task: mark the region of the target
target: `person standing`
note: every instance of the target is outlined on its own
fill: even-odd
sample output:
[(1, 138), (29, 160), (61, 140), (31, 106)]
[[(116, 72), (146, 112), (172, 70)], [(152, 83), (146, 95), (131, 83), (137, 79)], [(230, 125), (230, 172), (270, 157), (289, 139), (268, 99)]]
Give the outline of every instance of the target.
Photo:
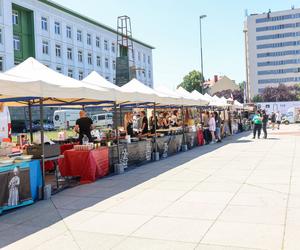
[(215, 139), (216, 125), (214, 114), (215, 113), (211, 113), (210, 116), (208, 124), (209, 122), (209, 130), (211, 134), (211, 138), (212, 138), (211, 144), (215, 143)]
[(84, 136), (85, 134), (89, 140), (89, 142), (92, 142), (91, 130), (93, 129), (93, 122), (91, 118), (89, 118), (84, 110), (81, 110), (79, 113), (80, 118), (76, 120), (76, 125), (74, 129), (79, 135), (79, 140), (81, 145), (83, 142), (82, 140)]
[(264, 134), (264, 139), (267, 139), (267, 126), (269, 118), (269, 117), (265, 110), (263, 110), (262, 113), (262, 127)]
[(282, 120), (282, 116), (280, 112), (278, 111), (277, 110), (276, 117), (277, 128), (279, 131), (280, 127), (281, 121)]
[(211, 142), (211, 138), (209, 128), (209, 122), (210, 116), (208, 111), (207, 110), (204, 114), (203, 119), (203, 131), (205, 143), (207, 145)]
[(253, 139), (257, 138), (256, 137), (256, 132), (258, 135), (258, 139), (260, 139), (262, 124), (262, 118), (260, 112), (261, 111), (257, 111), (252, 120), (254, 125), (253, 134)]
[(276, 119), (276, 115), (273, 111), (271, 117), (272, 129), (273, 131), (275, 128)]
[(142, 118), (140, 118), (142, 122), (141, 131), (141, 132), (143, 135), (148, 133), (149, 132), (148, 127), (148, 119), (147, 119), (145, 111), (141, 111), (140, 113), (141, 117)]
[(216, 142), (220, 143), (221, 141), (221, 119), (219, 114), (217, 114), (219, 113), (215, 111), (214, 114), (215, 118), (216, 130)]

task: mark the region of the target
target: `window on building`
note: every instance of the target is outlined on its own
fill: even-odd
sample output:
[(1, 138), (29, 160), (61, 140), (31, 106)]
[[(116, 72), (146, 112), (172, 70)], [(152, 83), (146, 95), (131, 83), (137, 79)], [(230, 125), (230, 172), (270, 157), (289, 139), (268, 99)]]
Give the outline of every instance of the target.
[(97, 63), (97, 66), (100, 67), (101, 67), (101, 57), (99, 56), (98, 55), (96, 59)]
[(113, 83), (116, 84), (116, 78), (113, 78)]
[(83, 61), (83, 52), (79, 50), (78, 53), (78, 62), (82, 63)]
[(66, 34), (67, 38), (70, 38), (71, 40), (72, 36), (72, 30), (70, 26), (67, 26), (66, 29)]
[(68, 69), (68, 77), (74, 78), (73, 77), (73, 70), (72, 69)]
[(82, 42), (82, 31), (81, 30), (77, 30), (77, 41)]
[(20, 51), (20, 46), (21, 48), (20, 41), (20, 37), (18, 35), (14, 35), (13, 38), (13, 46), (15, 51)]
[(87, 44), (90, 45), (91, 45), (91, 34), (87, 34)]
[(113, 60), (112, 65), (113, 70), (116, 70), (116, 62), (117, 61)]
[(149, 69), (148, 74), (148, 78), (151, 79), (151, 71)]
[(78, 73), (78, 78), (79, 80), (83, 80), (83, 71), (80, 70)]
[(60, 35), (61, 33), (61, 26), (59, 22), (55, 22), (54, 27), (55, 33), (56, 35)]
[(115, 53), (115, 45), (116, 44), (112, 43), (111, 48), (112, 52)]
[(4, 61), (3, 56), (0, 56), (0, 71), (3, 71), (4, 69)]
[(105, 68), (107, 68), (108, 70), (109, 66), (109, 62), (108, 58), (105, 58)]
[(59, 57), (60, 59), (61, 55), (61, 45), (56, 44), (55, 49), (56, 58), (57, 57)]
[(108, 50), (108, 41), (106, 40), (104, 40), (104, 48), (107, 52)]
[(91, 65), (92, 65), (92, 54), (90, 53), (88, 53), (88, 64)]
[(148, 64), (151, 64), (151, 59), (149, 55), (148, 58)]
[(147, 55), (143, 54), (143, 61), (145, 64), (146, 60), (146, 56)]
[(18, 11), (14, 10), (12, 12), (12, 21), (13, 25), (18, 25), (19, 23), (19, 15)]
[(3, 30), (4, 29), (0, 28), (0, 44), (3, 44)]
[(72, 60), (73, 56), (72, 55), (72, 48), (67, 48), (67, 59)]
[(48, 21), (46, 17), (41, 17), (41, 26), (42, 30), (47, 31), (48, 29)]
[(138, 61), (141, 61), (141, 54), (142, 53), (138, 52)]
[(62, 73), (62, 68), (58, 66), (57, 65), (56, 70), (58, 73)]
[(100, 37), (96, 37), (96, 47), (100, 48)]
[(47, 41), (43, 41), (42, 44), (42, 53), (46, 55), (50, 54), (49, 53), (49, 42)]
[(105, 79), (109, 81), (110, 80), (108, 75), (107, 77), (106, 75)]

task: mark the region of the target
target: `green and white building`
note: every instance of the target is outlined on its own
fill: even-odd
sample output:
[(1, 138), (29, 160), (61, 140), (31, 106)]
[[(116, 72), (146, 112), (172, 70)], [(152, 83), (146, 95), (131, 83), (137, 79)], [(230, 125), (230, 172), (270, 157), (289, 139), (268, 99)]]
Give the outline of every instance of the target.
[[(51, 1), (43, 0), (0, 0), (0, 70), (4, 71), (32, 56), (44, 64), (57, 71), (74, 78), (81, 80), (94, 70), (110, 81), (115, 83), (115, 76), (117, 49), (117, 34), (116, 30)], [(153, 87), (153, 76), (152, 53), (153, 47), (143, 42), (133, 39), (136, 67), (144, 70), (137, 71), (137, 78), (142, 82), (148, 86)]]

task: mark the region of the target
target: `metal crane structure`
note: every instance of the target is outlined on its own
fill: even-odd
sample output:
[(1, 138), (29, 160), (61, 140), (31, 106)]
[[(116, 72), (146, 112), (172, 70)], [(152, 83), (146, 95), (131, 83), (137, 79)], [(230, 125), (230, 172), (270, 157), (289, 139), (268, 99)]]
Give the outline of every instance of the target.
[(117, 47), (116, 70), (116, 83), (118, 86), (122, 86), (128, 82), (132, 79), (136, 77), (135, 57), (134, 52), (132, 35), (131, 22), (130, 17), (125, 15), (123, 16), (119, 16), (117, 22)]

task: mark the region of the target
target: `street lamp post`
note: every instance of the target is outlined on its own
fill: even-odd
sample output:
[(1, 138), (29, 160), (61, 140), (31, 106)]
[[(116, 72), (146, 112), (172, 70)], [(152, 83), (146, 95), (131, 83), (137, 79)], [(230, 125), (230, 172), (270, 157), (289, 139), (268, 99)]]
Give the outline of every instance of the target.
[[(204, 81), (203, 65), (203, 53), (202, 38), (202, 19), (206, 18), (208, 16), (206, 15), (202, 15), (199, 17), (200, 25), (200, 45), (201, 61), (201, 73)], [(203, 82), (202, 84), (202, 89), (201, 87), (202, 93), (203, 95)]]
[(246, 97), (244, 101), (244, 103), (250, 102), (250, 93), (249, 76), (249, 70), (248, 59), (248, 55), (247, 38), (247, 31), (248, 33), (247, 29), (245, 29), (243, 30), (244, 34), (245, 50), (245, 56), (246, 76), (245, 93), (245, 97)]

